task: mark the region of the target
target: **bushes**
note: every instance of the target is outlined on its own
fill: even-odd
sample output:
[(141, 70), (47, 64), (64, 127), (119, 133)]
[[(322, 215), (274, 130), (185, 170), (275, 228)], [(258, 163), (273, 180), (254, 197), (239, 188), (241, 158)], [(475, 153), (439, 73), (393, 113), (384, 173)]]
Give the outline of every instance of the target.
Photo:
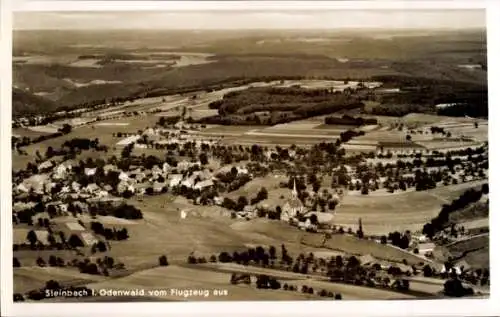
[(473, 295), (474, 291), (470, 288), (464, 288), (461, 282), (461, 281), (455, 278), (450, 280), (446, 281), (444, 285), (444, 293), (446, 296), (455, 297), (461, 297), (469, 295)]
[(218, 258), (219, 262), (226, 263), (232, 262), (233, 259), (232, 258), (227, 252), (223, 252), (221, 253), (220, 253)]
[(464, 208), (468, 205), (475, 202), (479, 201), (483, 194), (483, 192), (487, 190), (487, 188), (482, 189), (477, 191), (473, 189), (470, 189), (465, 192), (458, 198), (452, 201), (452, 203), (443, 205), (441, 210), (437, 217), (433, 218), (430, 223), (425, 224), (423, 228), (423, 233), (431, 238), (439, 231), (443, 229), (449, 220), (449, 214)]
[(22, 294), (18, 293), (14, 293), (13, 296), (13, 301), (16, 302), (20, 302), (25, 301), (24, 296)]
[(367, 125), (375, 125), (378, 123), (376, 118), (370, 118), (366, 119), (361, 117), (352, 117), (348, 115), (343, 115), (345, 116), (339, 117), (330, 116), (325, 118), (324, 123), (328, 125), (352, 125), (356, 126)]
[(424, 277), (432, 277), (434, 274), (433, 270), (428, 264), (424, 266), (423, 271)]
[(163, 255), (159, 257), (159, 265), (162, 266), (168, 266), (169, 264), (166, 256), (164, 255)]
[(114, 209), (113, 211), (112, 209), (112, 215), (118, 218), (131, 219), (142, 219), (143, 217), (141, 210), (131, 205), (126, 204), (122, 204)]

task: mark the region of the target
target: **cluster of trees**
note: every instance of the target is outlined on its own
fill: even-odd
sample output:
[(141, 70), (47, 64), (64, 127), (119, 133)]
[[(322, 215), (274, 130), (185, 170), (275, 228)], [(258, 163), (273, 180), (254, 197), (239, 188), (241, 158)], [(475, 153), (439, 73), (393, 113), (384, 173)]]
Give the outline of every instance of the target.
[(257, 276), (256, 285), (257, 289), (272, 289), (276, 290), (281, 288), (281, 284), (278, 282), (276, 278), (269, 277), (268, 275), (261, 274)]
[[(294, 285), (285, 283), (282, 285), (277, 279), (264, 274), (260, 274), (256, 276), (256, 280), (255, 284), (258, 289), (271, 289), (273, 290), (282, 289), (286, 291), (291, 291), (298, 292), (299, 288)], [(306, 294), (314, 295), (315, 294), (320, 297), (327, 297), (334, 298), (341, 301), (342, 297), (340, 293), (333, 294), (335, 293), (327, 291), (325, 289), (315, 292), (313, 288), (304, 284), (300, 290), (301, 293)], [(251, 284), (251, 278), (249, 274), (242, 274), (232, 273), (230, 280), (231, 284), (239, 284), (237, 283)]]
[(340, 133), (340, 141), (341, 143), (345, 143), (349, 142), (352, 138), (365, 135), (365, 132), (363, 131), (358, 131), (348, 130)]
[(124, 240), (128, 239), (128, 232), (126, 228), (119, 229), (113, 228), (105, 228), (102, 223), (96, 221), (92, 221), (91, 224), (91, 229), (96, 235), (100, 235), (104, 236), (107, 240)]
[(390, 76), (374, 76), (379, 80), (389, 85), (393, 85), (400, 88), (401, 92), (384, 94), (379, 97), (381, 105), (373, 108), (372, 114), (385, 115), (402, 116), (412, 112), (421, 112), (436, 113), (435, 105), (443, 103), (452, 103), (458, 105), (437, 110), (438, 115), (454, 116), (458, 116), (462, 117), (466, 115), (474, 117), (487, 117), (487, 88), (483, 86), (462, 82), (448, 80), (432, 79), (427, 78), (389, 75)]
[(474, 292), (472, 288), (464, 287), (461, 281), (457, 278), (453, 278), (445, 282), (444, 287), (444, 293), (446, 296), (453, 297), (458, 297), (469, 296), (474, 294)]
[(251, 179), (250, 175), (246, 174), (238, 174), (235, 167), (233, 167), (233, 168), (230, 172), (225, 174), (221, 173), (216, 176), (222, 183), (226, 185), (228, 193), (229, 192), (236, 191), (250, 181)]
[(438, 109), (437, 112), (438, 115), (458, 117), (462, 117), (465, 115), (472, 117), (479, 118), (488, 118), (488, 107), (487, 100), (486, 96), (481, 96), (479, 100), (475, 100), (469, 103), (459, 103), (446, 107)]
[(117, 206), (108, 212), (113, 216), (118, 218), (131, 219), (142, 219), (143, 217), (141, 210), (131, 205), (123, 203)]
[[(49, 255), (48, 265), (51, 267), (64, 267), (67, 265), (61, 257), (57, 257), (53, 255)], [(41, 267), (44, 267), (48, 264), (40, 257), (38, 257), (36, 261), (37, 265)], [(14, 267), (20, 267), (21, 265), (17, 258), (14, 258)]]
[(325, 118), (324, 122), (328, 125), (352, 125), (356, 126), (369, 125), (376, 125), (378, 122), (376, 118), (370, 118), (354, 117), (347, 115), (343, 115), (342, 117), (330, 116)]
[(165, 127), (169, 125), (172, 125), (180, 121), (181, 120), (181, 116), (179, 115), (175, 115), (177, 116), (161, 116), (158, 120), (156, 124), (157, 125), (161, 127)]
[(91, 262), (89, 259), (79, 260), (74, 259), (71, 263), (71, 265), (78, 268), (81, 273), (109, 276), (109, 270), (114, 269), (120, 269), (124, 268), (123, 263), (115, 263), (114, 257), (105, 256), (102, 258), (97, 258), (95, 263)]
[(328, 275), (331, 281), (357, 285), (364, 285), (370, 287), (377, 287), (390, 288), (404, 292), (409, 290), (410, 286), (409, 281), (403, 277), (403, 273), (400, 268), (391, 266), (387, 271), (388, 274), (393, 276), (396, 279), (391, 283), (391, 279), (387, 276), (382, 278), (382, 277), (376, 273), (381, 270), (381, 266), (377, 263), (373, 264), (371, 268), (367, 268), (361, 265), (359, 261), (356, 257), (353, 256), (348, 259), (347, 264), (337, 258), (334, 262), (332, 258), (333, 265), (329, 263), (327, 276)]
[(390, 100), (385, 100), (381, 105), (375, 106), (370, 109), (369, 113), (373, 115), (388, 116), (401, 117), (406, 115), (410, 113), (428, 113), (432, 112), (431, 108), (423, 106), (416, 101), (412, 104), (390, 104)]
[(80, 151), (94, 149), (98, 151), (104, 150), (106, 146), (100, 146), (100, 142), (98, 138), (96, 138), (93, 140), (86, 138), (73, 138), (73, 139), (65, 141), (62, 145), (63, 148), (68, 147), (71, 151), (80, 150)]
[[(267, 252), (261, 245), (255, 248), (249, 248), (245, 251), (229, 253), (227, 252), (221, 252), (218, 256), (212, 255), (209, 260), (211, 262), (217, 262), (228, 263), (232, 262), (245, 265), (259, 265), (259, 266), (276, 268), (302, 274), (323, 274), (329, 277), (331, 281), (348, 283), (376, 287), (378, 281), (378, 286), (383, 287), (390, 287), (399, 291), (408, 291), (409, 287), (409, 282), (403, 276), (404, 274), (399, 267), (390, 267), (387, 272), (396, 279), (392, 284), (390, 278), (382, 279), (377, 272), (382, 270), (381, 265), (376, 263), (369, 267), (363, 266), (357, 257), (353, 256), (343, 258), (342, 256), (331, 257), (331, 259), (317, 258), (311, 253), (307, 255), (301, 254), (294, 259), (289, 255), (286, 248), (283, 244), (281, 247), (281, 254), (279, 254), (274, 246), (270, 246)], [(197, 258), (190, 254), (187, 262), (192, 264), (199, 263), (206, 263), (205, 258)], [(263, 288), (267, 285), (269, 289), (269, 282), (262, 281)]]
[(393, 245), (398, 247), (402, 249), (406, 249), (409, 247), (410, 243), (409, 232), (407, 232), (404, 234), (399, 233), (401, 232), (395, 231), (390, 233), (386, 237), (385, 235), (381, 237), (381, 244), (386, 244), (389, 240), (392, 245)]
[(435, 126), (431, 126), (430, 129), (432, 134), (437, 134), (439, 133), (445, 135), (446, 133), (444, 129), (445, 128)]
[(347, 89), (343, 92), (335, 91), (332, 89), (307, 89), (296, 87), (283, 88), (271, 87), (263, 87), (258, 88), (251, 88), (246, 90), (231, 92), (225, 95), (222, 100), (215, 101), (209, 104), (210, 109), (217, 109), (219, 113), (218, 115), (201, 119), (197, 123), (230, 125), (233, 124), (272, 125), (280, 123), (284, 123), (304, 118), (332, 113), (338, 111), (358, 108), (362, 106), (361, 99), (354, 90)]
[(484, 184), (480, 190), (469, 189), (465, 192), (457, 199), (453, 200), (451, 204), (444, 204), (438, 216), (432, 219), (431, 222), (425, 224), (423, 228), (423, 233), (430, 238), (434, 237), (434, 235), (445, 228), (449, 223), (449, 214), (462, 209), (472, 203), (479, 201), (483, 194), (488, 193), (489, 189), (488, 184)]
[(253, 205), (254, 205), (268, 198), (268, 193), (266, 188), (265, 187), (261, 187), (261, 188), (255, 197), (254, 197), (250, 200), (250, 204)]
[[(38, 240), (38, 236), (34, 230), (31, 230), (27, 233), (26, 240), (29, 244), (29, 248), (32, 250), (38, 250), (55, 249), (60, 250), (74, 248), (81, 246), (83, 246), (83, 242), (81, 240), (76, 234), (72, 234), (67, 241), (65, 235), (62, 231), (57, 232), (53, 232), (50, 227), (47, 229), (48, 235), (47, 239), (48, 241), (48, 245), (43, 244), (42, 242)], [(13, 244), (14, 251), (15, 251), (27, 245), (23, 244), (21, 245)], [(55, 238), (57, 237), (59, 241)]]

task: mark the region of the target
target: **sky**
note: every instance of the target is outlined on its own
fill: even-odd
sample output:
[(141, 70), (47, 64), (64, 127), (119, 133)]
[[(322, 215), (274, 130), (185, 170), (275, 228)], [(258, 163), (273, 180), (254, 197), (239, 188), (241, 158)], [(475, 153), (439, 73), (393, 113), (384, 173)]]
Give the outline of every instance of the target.
[(328, 29), (363, 28), (418, 29), (449, 29), (486, 28), (486, 15), (485, 10), (478, 9), (456, 10), (435, 10), (341, 10), (305, 11), (247, 11), (161, 12), (109, 12), (82, 12), (14, 12), (13, 28), (17, 30), (34, 29), (84, 30), (149, 29), (188, 29), (193, 30), (216, 29)]

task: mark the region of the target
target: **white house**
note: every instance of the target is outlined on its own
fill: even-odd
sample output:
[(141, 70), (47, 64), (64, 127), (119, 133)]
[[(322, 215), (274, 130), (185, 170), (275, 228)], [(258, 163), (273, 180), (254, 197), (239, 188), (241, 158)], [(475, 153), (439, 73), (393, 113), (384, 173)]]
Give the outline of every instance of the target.
[(237, 169), (238, 174), (249, 174), (249, 172), (247, 168), (246, 167), (238, 166), (236, 167)]
[(214, 204), (218, 205), (222, 205), (223, 201), (223, 198), (218, 196), (217, 196), (212, 200), (214, 200)]
[(22, 183), (20, 184), (15, 188), (19, 191), (24, 192), (26, 193), (29, 192), (29, 189)]
[(196, 183), (196, 184), (193, 189), (202, 190), (206, 188), (210, 187), (214, 185), (214, 183), (213, 181), (209, 179), (210, 180), (206, 180)]
[(107, 197), (109, 194), (108, 192), (104, 190), (101, 190), (97, 192), (97, 196), (101, 198), (103, 197)]
[(67, 177), (68, 172), (68, 168), (66, 165), (62, 164), (59, 164), (54, 170), (53, 178), (56, 179), (63, 179)]
[(85, 189), (86, 192), (91, 193), (95, 193), (99, 191), (100, 189), (100, 188), (97, 184), (93, 183), (92, 183), (88, 185)]
[(125, 172), (121, 171), (118, 177), (121, 181), (126, 181), (130, 178), (129, 177)]
[(50, 169), (53, 165), (52, 161), (48, 160), (49, 161), (46, 161), (40, 164), (38, 167), (39, 170), (46, 170)]
[(170, 176), (169, 187), (173, 187), (178, 186), (181, 182), (183, 178), (183, 175), (181, 174), (174, 174)]
[(74, 181), (73, 181), (71, 185), (71, 187), (74, 192), (78, 192), (80, 190), (81, 186), (80, 184)]
[(112, 164), (108, 164), (103, 167), (104, 173), (106, 175), (111, 171), (115, 171), (117, 167)]
[(171, 170), (171, 166), (167, 163), (165, 162), (162, 167), (163, 172), (166, 173), (170, 171)]
[(191, 163), (185, 160), (183, 161), (178, 163), (177, 166), (177, 170), (181, 172), (186, 171), (191, 165)]
[(95, 175), (96, 171), (96, 168), (85, 168), (84, 171), (85, 175), (90, 176), (91, 176)]

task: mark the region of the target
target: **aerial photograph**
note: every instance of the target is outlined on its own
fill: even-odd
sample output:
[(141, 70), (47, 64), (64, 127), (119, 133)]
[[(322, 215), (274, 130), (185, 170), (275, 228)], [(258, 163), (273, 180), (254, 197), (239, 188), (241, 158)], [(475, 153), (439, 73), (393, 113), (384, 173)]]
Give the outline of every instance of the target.
[(13, 17), (12, 72), (12, 180), (13, 300), (17, 303), (227, 301), (322, 301), (486, 298), (490, 297), (488, 115), (486, 16), (485, 9), (360, 10), (286, 10), (276, 11), (17, 11)]

